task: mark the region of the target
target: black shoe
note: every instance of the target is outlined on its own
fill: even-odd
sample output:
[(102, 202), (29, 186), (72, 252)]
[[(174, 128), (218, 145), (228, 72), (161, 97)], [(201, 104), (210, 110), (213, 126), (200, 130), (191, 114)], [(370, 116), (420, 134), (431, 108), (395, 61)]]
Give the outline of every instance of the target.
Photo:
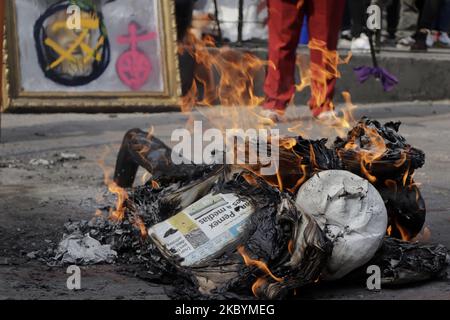
[(418, 31), (415, 37), (415, 42), (411, 47), (411, 51), (419, 51), (426, 52), (428, 49), (426, 42), (428, 32), (424, 31)]

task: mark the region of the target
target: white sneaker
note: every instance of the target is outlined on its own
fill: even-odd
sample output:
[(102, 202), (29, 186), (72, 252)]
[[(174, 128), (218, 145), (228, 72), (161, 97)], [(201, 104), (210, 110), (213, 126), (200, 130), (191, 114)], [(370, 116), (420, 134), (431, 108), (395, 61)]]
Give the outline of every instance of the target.
[(345, 49), (349, 50), (351, 47), (352, 41), (342, 38), (340, 40), (339, 38), (338, 47), (340, 49)]
[(448, 33), (446, 32), (440, 32), (440, 34), (438, 38), (438, 43), (443, 46), (448, 47), (450, 47), (450, 38)]
[(326, 126), (331, 127), (339, 126), (339, 125), (341, 122), (339, 118), (337, 117), (335, 112), (333, 111), (326, 111), (321, 113), (317, 116), (314, 118), (322, 124)]
[(353, 38), (351, 46), (351, 51), (354, 53), (365, 53), (370, 52), (370, 47), (369, 38), (363, 33), (362, 33), (359, 38)]
[(411, 47), (415, 42), (415, 39), (410, 36), (409, 36), (402, 38), (398, 40), (397, 44), (397, 48), (402, 49)]
[(352, 39), (351, 30), (343, 30), (341, 33), (341, 37), (342, 39), (346, 39), (348, 40)]
[(426, 44), (428, 48), (432, 48), (433, 47), (437, 37), (437, 33), (435, 32), (428, 32), (426, 40)]
[(285, 120), (285, 112), (276, 110), (266, 109), (262, 109), (259, 114), (259, 120), (260, 124), (269, 125), (273, 125), (277, 123), (282, 122)]

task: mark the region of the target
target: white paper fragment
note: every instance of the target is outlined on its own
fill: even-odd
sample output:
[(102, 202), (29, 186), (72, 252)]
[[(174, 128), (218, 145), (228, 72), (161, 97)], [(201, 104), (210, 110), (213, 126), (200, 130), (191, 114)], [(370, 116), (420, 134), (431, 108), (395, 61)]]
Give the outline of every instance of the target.
[(88, 235), (83, 235), (78, 233), (76, 234), (72, 234), (63, 238), (58, 247), (57, 252), (56, 259), (66, 264), (75, 264), (88, 265), (102, 263), (113, 263), (117, 256), (117, 252), (111, 249), (111, 245), (101, 245), (101, 243)]
[(30, 165), (35, 166), (48, 166), (52, 164), (54, 164), (50, 161), (45, 159), (31, 159), (29, 163)]
[(373, 256), (379, 247), (386, 232), (387, 224), (387, 213), (383, 200), (377, 190), (366, 180), (347, 171), (337, 170), (331, 170), (318, 173), (305, 183), (298, 192), (296, 203), (301, 211), (314, 217), (325, 234), (333, 243), (334, 247), (326, 268), (322, 275), (325, 280), (333, 280), (341, 278), (353, 270), (367, 263)]
[(58, 160), (63, 162), (66, 161), (75, 161), (84, 159), (83, 157), (75, 153), (61, 152), (58, 156)]

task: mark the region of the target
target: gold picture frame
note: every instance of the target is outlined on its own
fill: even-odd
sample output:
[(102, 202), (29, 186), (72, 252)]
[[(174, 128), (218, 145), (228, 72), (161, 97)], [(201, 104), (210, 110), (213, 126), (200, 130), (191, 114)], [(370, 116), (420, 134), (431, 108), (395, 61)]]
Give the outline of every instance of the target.
[(16, 2), (21, 0), (7, 0), (5, 19), (5, 35), (3, 45), (2, 92), (2, 111), (36, 111), (40, 110), (49, 111), (94, 112), (103, 112), (136, 110), (142, 110), (160, 107), (177, 107), (181, 90), (179, 69), (175, 11), (174, 1), (157, 1), (158, 12), (159, 40), (161, 51), (160, 58), (162, 63), (161, 72), (164, 85), (162, 91), (155, 92), (139, 91), (126, 91), (120, 92), (112, 90), (108, 92), (104, 91), (74, 92), (68, 86), (67, 90), (53, 91), (31, 92), (23, 89), (20, 77), (21, 73), (20, 51), (17, 28), (17, 11)]

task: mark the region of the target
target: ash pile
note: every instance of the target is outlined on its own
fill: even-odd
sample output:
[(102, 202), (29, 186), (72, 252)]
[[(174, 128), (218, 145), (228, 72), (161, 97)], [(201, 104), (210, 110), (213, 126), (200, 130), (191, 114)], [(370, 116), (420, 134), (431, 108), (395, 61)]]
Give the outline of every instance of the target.
[[(312, 286), (321, 281), (331, 281), (357, 274), (371, 264), (381, 268), (381, 285), (401, 285), (444, 277), (448, 261), (448, 250), (440, 244), (426, 244), (415, 241), (425, 222), (426, 208), (418, 185), (414, 180), (414, 172), (424, 165), (425, 156), (422, 151), (411, 146), (399, 132), (400, 122), (383, 124), (363, 117), (344, 139), (338, 137), (331, 147), (327, 147), (327, 140), (306, 140), (301, 137), (280, 139), (279, 168), (275, 175), (261, 175), (262, 165), (176, 165), (171, 161), (172, 150), (156, 137), (138, 129), (131, 130), (126, 134), (118, 155), (113, 188), (119, 191), (119, 204), (115, 210), (105, 210), (110, 216), (99, 215), (89, 222), (68, 223), (55, 260), (61, 263), (78, 263), (121, 262), (135, 267), (136, 275), (152, 281), (171, 284), (175, 290), (170, 294), (173, 298), (200, 298), (211, 299), (255, 296), (264, 299), (279, 299), (289, 297), (297, 288)], [(132, 188), (139, 166), (148, 171), (152, 178), (142, 186)], [(256, 143), (247, 141), (246, 148)]]

